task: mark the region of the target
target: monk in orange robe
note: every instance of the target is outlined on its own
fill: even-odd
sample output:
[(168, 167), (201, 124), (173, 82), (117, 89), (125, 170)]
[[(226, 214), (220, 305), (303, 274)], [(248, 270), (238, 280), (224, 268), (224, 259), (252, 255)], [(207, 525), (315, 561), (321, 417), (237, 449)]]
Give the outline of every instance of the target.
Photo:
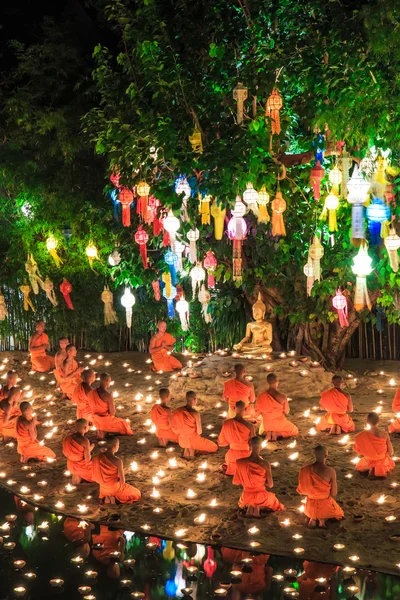
[(217, 451), (218, 447), (214, 442), (202, 437), (202, 427), (200, 414), (195, 408), (197, 401), (197, 397), (195, 391), (188, 391), (186, 394), (186, 405), (175, 410), (172, 416), (172, 429), (178, 436), (179, 445), (183, 450), (183, 458), (189, 459), (195, 457), (195, 451), (202, 453), (212, 453)]
[(11, 370), (7, 372), (6, 379), (6, 383), (0, 387), (0, 400), (2, 400), (7, 397), (11, 389), (18, 385), (18, 375), (15, 370)]
[(90, 482), (93, 480), (91, 454), (94, 447), (85, 436), (89, 429), (88, 423), (86, 419), (78, 419), (76, 422), (76, 432), (67, 436), (63, 442), (63, 453), (67, 460), (67, 468), (72, 475), (72, 483), (77, 486), (83, 480)]
[(59, 385), (63, 377), (62, 367), (63, 361), (67, 358), (67, 354), (66, 349), (69, 344), (69, 338), (64, 336), (59, 339), (59, 349), (56, 353), (54, 359), (55, 357), (55, 366), (54, 375)]
[(309, 519), (308, 527), (313, 528), (318, 526), (321, 528), (326, 528), (325, 520), (330, 519), (341, 520), (345, 514), (333, 498), (337, 495), (337, 482), (336, 473), (334, 469), (326, 465), (328, 453), (324, 446), (318, 445), (314, 450), (315, 462), (300, 468), (297, 492), (302, 495), (306, 495), (307, 499), (304, 512)]
[(106, 433), (117, 433), (121, 435), (133, 435), (130, 424), (126, 419), (120, 418), (115, 416), (115, 407), (112, 394), (107, 391), (111, 384), (111, 376), (104, 372), (100, 377), (100, 383), (99, 387), (94, 389), (88, 393), (88, 402), (90, 411), (93, 417), (93, 422), (98, 431), (97, 434), (100, 439), (104, 439)]
[[(303, 564), (304, 573), (298, 578), (299, 588), (299, 600), (328, 600), (336, 597), (336, 582), (332, 581), (331, 580), (335, 572), (339, 570), (339, 567), (331, 564), (326, 564), (308, 561), (304, 561)], [(323, 582), (316, 581), (321, 578), (326, 580)], [(317, 585), (319, 589), (316, 591)]]
[(93, 417), (89, 405), (88, 395), (92, 390), (92, 385), (96, 379), (95, 372), (91, 369), (84, 369), (81, 374), (82, 382), (78, 384), (75, 388), (71, 399), (72, 403), (76, 405), (77, 409), (77, 419), (86, 419), (89, 423), (93, 423)]
[(373, 412), (368, 414), (367, 419), (367, 425), (370, 429), (361, 432), (356, 435), (354, 439), (354, 451), (363, 456), (356, 464), (356, 468), (360, 473), (368, 472), (369, 477), (386, 477), (388, 473), (394, 469), (396, 463), (392, 460), (393, 452), (393, 448), (388, 434), (379, 428), (379, 415)]
[(158, 332), (150, 339), (149, 351), (151, 355), (153, 362), (152, 370), (156, 371), (171, 372), (176, 369), (181, 369), (182, 365), (178, 360), (171, 355), (174, 346), (175, 340), (172, 335), (166, 332), (167, 326), (166, 321), (160, 321), (157, 326)]
[(88, 558), (90, 554), (90, 547), (91, 533), (94, 528), (94, 525), (87, 522), (70, 517), (66, 517), (63, 524), (63, 532), (67, 540), (75, 545), (77, 553), (84, 558)]
[(125, 539), (122, 534), (122, 530), (114, 528), (104, 525), (100, 525), (100, 533), (92, 535), (93, 548), (92, 551), (93, 557), (101, 564), (107, 566), (107, 576), (114, 578), (120, 578), (120, 569), (119, 562), (124, 561)]
[(275, 494), (266, 490), (266, 486), (272, 489), (273, 485), (273, 481), (270, 463), (261, 458), (260, 453), (262, 446), (262, 438), (257, 436), (250, 439), (251, 449), (250, 457), (237, 460), (236, 465), (236, 471), (233, 480), (233, 485), (240, 485), (244, 488), (238, 503), (240, 509), (246, 509), (246, 516), (259, 517), (262, 510), (277, 511), (284, 510), (284, 505), (280, 503)]
[[(0, 401), (0, 433), (3, 437), (5, 441), (9, 438), (16, 438), (16, 420), (21, 414), (19, 403), (23, 395), (23, 393), (19, 386), (16, 385), (5, 392), (8, 395)], [(15, 381), (18, 379), (15, 373)]]
[(170, 393), (168, 388), (161, 388), (159, 391), (160, 402), (154, 405), (151, 410), (150, 416), (152, 421), (156, 428), (156, 434), (158, 438), (159, 444), (162, 447), (166, 447), (169, 441), (178, 443), (178, 436), (172, 429), (171, 422), (172, 424), (172, 411), (168, 404), (170, 400)]
[(388, 428), (389, 433), (400, 433), (400, 389), (397, 389), (392, 403), (392, 409), (395, 414), (396, 412), (396, 419), (392, 422), (390, 424)]
[(141, 497), (140, 491), (129, 484), (125, 483), (125, 475), (122, 460), (114, 455), (118, 452), (119, 446), (119, 439), (114, 437), (108, 440), (107, 451), (93, 458), (93, 480), (100, 485), (100, 489), (99, 498), (107, 504), (115, 504), (117, 501), (124, 504), (131, 504), (136, 501)]
[(240, 400), (235, 404), (235, 418), (224, 420), (218, 439), (218, 445), (222, 447), (229, 446), (229, 449), (225, 456), (225, 464), (224, 466), (226, 475), (235, 475), (236, 467), (236, 461), (242, 458), (246, 458), (251, 455), (250, 446), (250, 440), (255, 434), (253, 425), (245, 420), (244, 416), (246, 408), (246, 403)]
[(33, 416), (33, 410), (31, 404), (28, 402), (22, 402), (20, 406), (21, 414), (17, 419), (15, 428), (17, 443), (17, 450), (21, 457), (21, 462), (26, 463), (29, 459), (33, 459), (41, 461), (46, 461), (47, 459), (54, 460), (56, 456), (53, 451), (40, 443), (37, 438), (37, 432), (36, 428), (37, 420), (36, 416)]
[(76, 347), (71, 344), (66, 347), (67, 357), (63, 362), (61, 368), (62, 378), (60, 382), (60, 386), (61, 390), (65, 396), (71, 399), (76, 386), (82, 381), (81, 374), (84, 369), (80, 368), (75, 358), (77, 354)]
[[(231, 565), (230, 571), (237, 570), (242, 572), (240, 576), (241, 582), (234, 583), (234, 590), (238, 591), (247, 596), (255, 596), (261, 592), (265, 593), (269, 591), (271, 583), (273, 571), (271, 567), (267, 564), (271, 555), (265, 554), (256, 554), (246, 551), (238, 550), (222, 547), (220, 549), (223, 561), (226, 564)], [(243, 559), (252, 558), (251, 569), (243, 571)]]
[(253, 384), (249, 383), (245, 378), (245, 367), (241, 364), (236, 364), (234, 368), (235, 372), (235, 378), (231, 379), (224, 383), (223, 399), (228, 403), (228, 418), (232, 418), (235, 417), (235, 408), (236, 402), (240, 400), (245, 402), (246, 410), (248, 406), (249, 408), (248, 412), (251, 417), (254, 412), (255, 393)]
[(262, 415), (262, 428), (260, 428), (260, 433), (265, 432), (266, 439), (269, 441), (275, 441), (280, 437), (286, 438), (297, 436), (299, 432), (298, 428), (285, 417), (290, 411), (287, 396), (278, 391), (279, 379), (274, 373), (269, 373), (267, 377), (268, 389), (259, 394), (256, 401), (256, 411)]
[(46, 351), (50, 349), (49, 339), (46, 333), (44, 333), (45, 328), (45, 324), (43, 320), (39, 320), (36, 324), (36, 331), (30, 339), (29, 346), (32, 366), (32, 370), (38, 372), (49, 372), (55, 365), (54, 357), (46, 355)]
[(321, 408), (327, 411), (318, 424), (316, 428), (320, 431), (329, 430), (330, 434), (338, 435), (342, 432), (347, 433), (354, 432), (355, 428), (353, 420), (347, 413), (353, 411), (353, 406), (350, 394), (342, 390), (343, 378), (338, 375), (333, 375), (332, 380), (333, 388), (322, 393), (319, 404)]

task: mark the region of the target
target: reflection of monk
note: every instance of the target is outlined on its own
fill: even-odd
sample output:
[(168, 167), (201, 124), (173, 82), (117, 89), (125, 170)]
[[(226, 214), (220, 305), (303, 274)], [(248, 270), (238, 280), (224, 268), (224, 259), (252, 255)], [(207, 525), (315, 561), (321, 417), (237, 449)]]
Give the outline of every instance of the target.
[(12, 372), (12, 377), (10, 377), (8, 385), (15, 382), (15, 386), (2, 390), (5, 396), (0, 402), (0, 433), (6, 441), (9, 438), (16, 438), (16, 433), (15, 428), (17, 419), (21, 414), (19, 406), (19, 402), (23, 395), (20, 387), (16, 385), (17, 380), (18, 378), (16, 373)]
[(260, 511), (266, 509), (274, 511), (283, 510), (284, 506), (278, 500), (274, 493), (266, 491), (266, 487), (273, 488), (273, 482), (270, 464), (261, 457), (260, 453), (262, 445), (262, 439), (258, 436), (251, 438), (251, 455), (247, 458), (243, 458), (236, 461), (236, 471), (233, 480), (233, 484), (243, 486), (243, 491), (238, 503), (239, 507), (243, 509), (247, 508), (247, 516), (252, 516), (256, 517), (260, 516)]
[(170, 393), (168, 388), (161, 388), (159, 391), (160, 403), (155, 404), (152, 408), (150, 413), (151, 419), (156, 428), (156, 434), (158, 438), (160, 446), (165, 447), (169, 441), (177, 443), (178, 441), (178, 435), (172, 429), (172, 411), (168, 404), (170, 400)]
[(22, 402), (20, 406), (21, 414), (17, 419), (15, 428), (17, 443), (17, 450), (21, 457), (21, 462), (25, 463), (30, 459), (35, 459), (40, 461), (44, 461), (48, 458), (53, 459), (56, 457), (53, 451), (43, 445), (41, 445), (37, 439), (37, 434), (36, 427), (37, 419), (33, 415), (33, 410), (31, 404), (28, 402)]
[[(335, 597), (335, 586), (334, 582), (330, 581), (332, 577), (339, 568), (334, 565), (319, 563), (308, 561), (303, 562), (304, 573), (298, 578), (299, 588), (299, 600), (328, 600), (331, 598)], [(324, 579), (327, 581), (321, 582), (315, 581), (318, 579)], [(319, 591), (315, 591), (316, 586), (319, 586)], [(322, 591), (324, 587), (326, 591)]]
[(16, 496), (14, 496), (14, 500), (16, 507), (18, 511), (21, 515), (25, 524), (28, 525), (34, 525), (34, 515), (35, 507)]
[(255, 352), (263, 352), (269, 354), (272, 352), (271, 341), (272, 343), (272, 324), (264, 320), (266, 310), (266, 306), (262, 300), (260, 292), (257, 300), (254, 304), (252, 310), (255, 321), (247, 324), (245, 337), (241, 341), (240, 343), (234, 346), (234, 350), (241, 350), (254, 353)]
[(98, 431), (98, 438), (104, 438), (106, 433), (117, 433), (121, 435), (133, 435), (129, 422), (125, 419), (121, 418), (115, 416), (115, 407), (112, 394), (107, 391), (111, 384), (111, 378), (109, 374), (103, 373), (100, 377), (100, 383), (98, 388), (94, 389), (88, 393), (88, 402), (90, 411), (93, 417), (93, 422)]
[(326, 465), (326, 461), (328, 454), (325, 446), (319, 445), (314, 450), (315, 462), (301, 468), (299, 474), (299, 484), (297, 490), (298, 493), (307, 496), (304, 512), (309, 519), (309, 527), (314, 528), (318, 525), (322, 528), (326, 528), (325, 521), (328, 519), (342, 519), (344, 515), (343, 511), (333, 498), (337, 495), (337, 484), (336, 473), (334, 469)]
[(75, 404), (77, 408), (77, 419), (86, 419), (89, 423), (93, 423), (93, 417), (89, 405), (88, 395), (92, 390), (91, 386), (94, 382), (96, 377), (94, 371), (91, 369), (84, 369), (81, 374), (82, 382), (77, 385), (74, 390), (71, 399), (73, 404)]
[(89, 481), (93, 480), (91, 453), (94, 447), (88, 440), (85, 435), (89, 429), (88, 423), (86, 419), (78, 419), (76, 422), (76, 432), (67, 436), (63, 442), (63, 453), (67, 460), (67, 468), (72, 475), (72, 483), (75, 485), (80, 484), (82, 480)]
[(45, 328), (45, 324), (43, 320), (39, 320), (36, 324), (36, 331), (30, 339), (29, 347), (32, 365), (32, 370), (39, 372), (48, 372), (55, 366), (54, 358), (46, 354), (46, 352), (50, 347), (48, 336), (44, 332)]
[(76, 386), (81, 382), (81, 374), (84, 368), (80, 368), (75, 358), (77, 354), (76, 347), (71, 344), (66, 347), (67, 355), (61, 367), (62, 378), (60, 382), (60, 388), (65, 396), (71, 399)]
[(391, 457), (393, 454), (393, 448), (388, 434), (379, 428), (379, 415), (373, 412), (368, 414), (367, 419), (367, 423), (371, 429), (358, 433), (355, 437), (354, 442), (354, 451), (363, 456), (356, 465), (356, 469), (360, 472), (368, 472), (370, 477), (386, 477), (388, 473), (394, 469), (395, 463)]
[(396, 415), (396, 419), (392, 422), (389, 425), (389, 433), (400, 433), (400, 398), (400, 389), (397, 389), (392, 403), (392, 409), (393, 411)]
[(170, 354), (173, 350), (175, 339), (166, 331), (167, 325), (165, 321), (160, 321), (157, 326), (159, 331), (150, 339), (149, 351), (152, 357), (153, 363), (153, 370), (158, 371), (171, 372), (176, 369), (182, 369), (182, 364)]
[(210, 453), (218, 451), (218, 446), (213, 442), (201, 436), (202, 432), (201, 417), (195, 407), (197, 403), (197, 397), (195, 391), (188, 391), (186, 394), (186, 405), (175, 410), (172, 416), (172, 428), (174, 432), (178, 434), (179, 443), (180, 447), (184, 449), (183, 458), (193, 458), (196, 450), (200, 453)]
[(219, 435), (218, 441), (218, 445), (222, 447), (229, 446), (229, 449), (225, 456), (226, 475), (234, 475), (236, 470), (236, 461), (241, 458), (247, 458), (251, 454), (249, 441), (254, 435), (254, 426), (246, 421), (244, 417), (246, 407), (244, 401), (237, 401), (235, 408), (236, 413), (234, 418), (225, 420)]
[(54, 375), (59, 385), (63, 377), (62, 366), (64, 361), (67, 357), (66, 349), (69, 344), (69, 338), (64, 336), (59, 339), (59, 349), (56, 353), (54, 359), (55, 357), (55, 366)]
[(222, 547), (221, 550), (222, 559), (225, 564), (231, 565), (230, 570), (237, 570), (241, 571), (243, 567), (242, 561), (248, 558), (252, 558), (251, 567), (251, 572), (241, 572), (241, 583), (234, 583), (234, 589), (248, 596), (254, 596), (262, 591), (265, 593), (269, 591), (272, 577), (272, 568), (267, 565), (270, 555), (266, 554), (262, 554), (254, 555), (249, 552)]
[(319, 404), (321, 408), (327, 411), (318, 424), (317, 427), (319, 431), (324, 431), (329, 430), (329, 434), (339, 434), (343, 431), (344, 433), (353, 432), (355, 428), (353, 420), (346, 412), (353, 412), (353, 406), (350, 394), (342, 390), (343, 378), (337, 374), (332, 377), (332, 383), (334, 387), (329, 390), (322, 392)]
[(129, 484), (125, 483), (125, 475), (122, 460), (115, 455), (119, 448), (119, 442), (118, 438), (109, 438), (108, 443), (108, 448), (106, 452), (94, 457), (92, 462), (93, 466), (93, 480), (100, 485), (100, 489), (99, 498), (107, 504), (115, 504), (117, 501), (124, 504), (131, 504), (136, 501), (141, 497), (140, 491)]
[(64, 519), (63, 528), (63, 532), (68, 541), (72, 543), (76, 546), (77, 553), (84, 558), (88, 558), (90, 554), (90, 548), (91, 532), (94, 527), (94, 525), (82, 520), (75, 519), (70, 517)]
[(125, 539), (122, 534), (122, 531), (117, 529), (112, 528), (105, 525), (100, 525), (100, 534), (92, 534), (93, 547), (92, 552), (94, 558), (101, 564), (107, 566), (107, 576), (114, 578), (118, 578), (120, 575), (120, 571), (119, 562), (124, 560)]
[(260, 433), (265, 432), (266, 439), (274, 441), (279, 437), (287, 438), (297, 436), (299, 432), (298, 428), (285, 417), (290, 411), (287, 396), (278, 391), (279, 380), (275, 374), (269, 373), (267, 377), (268, 389), (257, 396), (256, 405), (256, 411), (262, 415), (262, 428), (260, 428)]
[(235, 378), (227, 381), (224, 385), (223, 399), (228, 402), (229, 407), (228, 412), (228, 418), (233, 418), (235, 415), (235, 408), (236, 402), (240, 400), (245, 403), (246, 408), (252, 403), (251, 411), (254, 407), (253, 402), (254, 404), (255, 399), (254, 386), (245, 379), (245, 367), (241, 364), (236, 364), (234, 368), (235, 372)]

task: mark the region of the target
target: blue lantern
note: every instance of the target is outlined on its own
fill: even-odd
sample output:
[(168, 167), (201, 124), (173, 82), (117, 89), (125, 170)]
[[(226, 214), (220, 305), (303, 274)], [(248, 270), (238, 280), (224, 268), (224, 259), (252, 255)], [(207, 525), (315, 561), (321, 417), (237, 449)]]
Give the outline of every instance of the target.
[(113, 216), (114, 220), (120, 220), (122, 212), (121, 205), (118, 199), (118, 190), (115, 189), (110, 192), (110, 196), (113, 203)]
[(164, 257), (165, 262), (168, 266), (170, 271), (172, 284), (175, 285), (177, 284), (177, 275), (176, 268), (178, 261), (179, 258), (177, 254), (171, 250), (170, 250), (168, 251), (167, 251)]
[(167, 302), (168, 314), (168, 318), (170, 319), (174, 319), (175, 315), (174, 306), (174, 300), (177, 294), (177, 290), (175, 286), (171, 286), (170, 294), (171, 295), (167, 296), (167, 286), (164, 286), (163, 292), (163, 296), (166, 300)]
[(370, 245), (378, 245), (380, 241), (381, 224), (386, 221), (390, 220), (390, 209), (382, 199), (378, 198), (373, 198), (371, 204), (367, 207), (366, 212), (367, 217), (368, 221), (368, 226), (370, 234)]

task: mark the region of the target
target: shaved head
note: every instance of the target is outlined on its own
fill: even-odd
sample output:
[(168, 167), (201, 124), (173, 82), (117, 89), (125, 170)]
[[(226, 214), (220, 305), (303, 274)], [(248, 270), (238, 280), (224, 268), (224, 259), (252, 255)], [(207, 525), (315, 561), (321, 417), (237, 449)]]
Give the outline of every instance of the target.
[(85, 369), (81, 374), (81, 378), (82, 378), (84, 382), (88, 382), (95, 374), (93, 370), (91, 369)]
[(339, 387), (342, 383), (343, 382), (343, 378), (339, 375), (335, 374), (332, 378), (332, 383), (335, 387)]
[(314, 455), (316, 459), (316, 460), (321, 462), (327, 457), (328, 453), (326, 447), (322, 445), (319, 445), (314, 448)]
[(235, 364), (234, 369), (235, 373), (237, 377), (241, 377), (245, 372), (245, 367), (243, 364), (239, 363), (240, 364)]
[(367, 415), (367, 423), (371, 425), (371, 426), (375, 426), (379, 423), (380, 419), (378, 413), (374, 412), (372, 412)]
[(273, 385), (273, 384), (277, 383), (278, 379), (277, 375), (273, 373), (269, 373), (267, 376), (267, 382), (269, 385)]

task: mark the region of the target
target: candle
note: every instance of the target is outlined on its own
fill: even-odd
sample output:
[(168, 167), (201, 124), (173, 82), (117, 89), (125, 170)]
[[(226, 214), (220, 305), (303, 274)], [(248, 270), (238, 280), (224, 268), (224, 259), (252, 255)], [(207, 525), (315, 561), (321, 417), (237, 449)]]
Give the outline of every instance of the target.
[(392, 522), (396, 520), (396, 516), (392, 515), (385, 517), (385, 520), (388, 522)]
[(121, 587), (123, 588), (127, 588), (131, 587), (132, 583), (132, 580), (128, 579), (122, 579), (120, 582)]
[(292, 461), (296, 461), (299, 456), (299, 452), (296, 452), (292, 453), (288, 458)]
[(187, 571), (192, 575), (196, 573), (198, 570), (197, 566), (191, 565), (187, 567)]
[(214, 592), (215, 595), (218, 596), (226, 596), (228, 592), (226, 589), (222, 588), (217, 588)]
[(193, 498), (197, 496), (197, 495), (193, 490), (189, 488), (187, 491), (187, 495), (186, 493), (187, 498)]
[(185, 587), (186, 588), (182, 588), (181, 591), (184, 596), (190, 596), (193, 591), (193, 588)]
[(298, 547), (293, 549), (294, 553), (299, 554), (305, 553), (304, 552), (304, 548)]
[(260, 545), (260, 543), (256, 541), (251, 541), (253, 542), (249, 542), (251, 543), (249, 544), (251, 548), (259, 547)]
[(291, 522), (289, 518), (286, 519), (280, 522), (283, 527), (287, 527), (290, 526)]
[(26, 564), (26, 561), (22, 560), (15, 560), (13, 563), (14, 568), (17, 570), (23, 569)]
[(356, 562), (359, 561), (359, 556), (355, 555), (350, 556), (349, 558), (352, 562)]
[(253, 535), (257, 533), (259, 533), (259, 529), (255, 526), (254, 526), (250, 528), (249, 527), (248, 532), (249, 534)]
[(308, 434), (309, 432), (309, 435), (313, 436), (317, 435), (317, 430), (313, 427), (309, 430)]
[(391, 380), (390, 378), (389, 385), (393, 387), (394, 386), (396, 385), (396, 381), (392, 378)]
[(194, 522), (198, 524), (201, 524), (205, 522), (206, 520), (206, 515), (205, 513), (201, 513), (199, 516), (194, 519)]
[(89, 570), (85, 572), (85, 577), (88, 579), (96, 579), (98, 574), (97, 572), (92, 570)]
[(352, 586), (348, 586), (347, 589), (348, 590), (354, 594), (359, 591), (359, 588), (355, 585), (350, 585)]
[(131, 595), (132, 597), (140, 599), (145, 597), (145, 594), (142, 592), (132, 592)]
[(78, 592), (83, 595), (88, 593), (91, 592), (91, 587), (89, 586), (79, 586), (78, 588)]
[(300, 534), (297, 533), (293, 535), (292, 538), (293, 539), (298, 540), (302, 539), (303, 536)]
[(379, 498), (375, 501), (379, 504), (383, 504), (385, 502), (386, 496), (385, 494), (381, 494)]
[(29, 580), (30, 580), (34, 581), (32, 580), (36, 579), (36, 573), (32, 572), (26, 572), (24, 575), (25, 578)]
[(83, 563), (84, 561), (84, 559), (80, 556), (79, 555), (77, 556), (72, 558), (71, 561), (74, 564), (79, 565)]
[(159, 507), (155, 507), (153, 510), (153, 512), (159, 514), (163, 512), (163, 509)]
[(26, 588), (25, 588), (22, 586), (18, 586), (13, 589), (13, 591), (15, 596), (18, 597), (22, 597), (24, 596), (26, 592)]
[(337, 544), (334, 544), (333, 548), (337, 551), (343, 550), (345, 547), (345, 545), (340, 543), (335, 543)]
[(178, 537), (182, 537), (186, 534), (187, 530), (188, 529), (181, 528), (175, 531), (175, 536)]
[(218, 506), (218, 502), (217, 502), (216, 498), (214, 498), (210, 501), (209, 506), (212, 507), (216, 507)]
[(305, 369), (304, 369), (299, 372), (300, 376), (305, 377), (309, 375), (309, 371)]
[(50, 581), (50, 585), (53, 587), (62, 587), (64, 583), (64, 580), (59, 578), (55, 578), (57, 579), (51, 579)]
[(16, 544), (13, 542), (7, 542), (3, 544), (3, 548), (7, 550), (11, 551), (15, 548)]
[(280, 574), (275, 574), (274, 576), (273, 574), (273, 579), (277, 581), (282, 581), (284, 578), (284, 576)]

